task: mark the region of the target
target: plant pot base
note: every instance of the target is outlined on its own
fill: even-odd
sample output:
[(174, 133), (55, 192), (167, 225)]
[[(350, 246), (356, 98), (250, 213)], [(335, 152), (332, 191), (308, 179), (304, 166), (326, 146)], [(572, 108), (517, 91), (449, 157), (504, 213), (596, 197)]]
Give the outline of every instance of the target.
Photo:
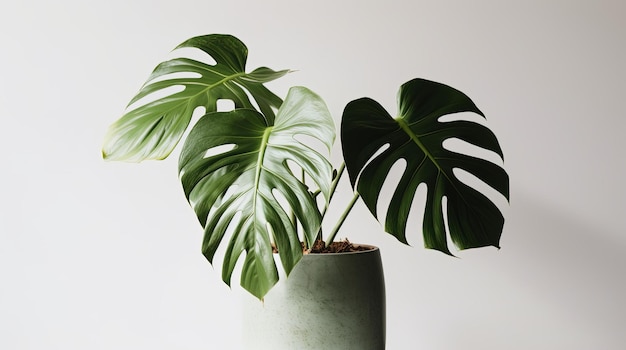
[(379, 249), (372, 246), (371, 250), (357, 252), (330, 254), (306, 254), (294, 269), (288, 278), (282, 278), (279, 282), (266, 296), (262, 302), (250, 295), (245, 295), (243, 309), (244, 314), (243, 337), (245, 349), (339, 349), (343, 350), (350, 349), (366, 350), (371, 349), (385, 349), (385, 296), (383, 272)]

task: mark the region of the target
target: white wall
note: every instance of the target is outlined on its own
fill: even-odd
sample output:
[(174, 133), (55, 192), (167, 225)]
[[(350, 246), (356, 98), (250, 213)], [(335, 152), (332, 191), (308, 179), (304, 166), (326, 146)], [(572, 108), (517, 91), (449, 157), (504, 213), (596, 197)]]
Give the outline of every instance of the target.
[(626, 89), (626, 25), (623, 19), (626, 7), (622, 1), (334, 1), (209, 1), (47, 1), (35, 0), (0, 4), (0, 167), (0, 349), (236, 349), (238, 340), (237, 288), (232, 293), (200, 253), (201, 230), (187, 205), (177, 180), (175, 158), (159, 163), (130, 164), (104, 163), (99, 154), (102, 136), (157, 63), (180, 41), (199, 34), (234, 33), (250, 48), (248, 67), (266, 66), (299, 70), (272, 86), (283, 93), (291, 85), (306, 85), (323, 96), (338, 119), (345, 102), (363, 96), (373, 97), (394, 111), (397, 86), (413, 77), (422, 77), (450, 84), (469, 94), (487, 115), (490, 127), (497, 133), (505, 152), (505, 165), (511, 177), (511, 199), (500, 250), (484, 249), (462, 252), (459, 260), (421, 248), (419, 228), (409, 236), (414, 247), (404, 247), (379, 231), (361, 206), (347, 222), (351, 240), (381, 245), (387, 275), (388, 349), (623, 349), (625, 316), (626, 225), (623, 218), (626, 207), (623, 94)]

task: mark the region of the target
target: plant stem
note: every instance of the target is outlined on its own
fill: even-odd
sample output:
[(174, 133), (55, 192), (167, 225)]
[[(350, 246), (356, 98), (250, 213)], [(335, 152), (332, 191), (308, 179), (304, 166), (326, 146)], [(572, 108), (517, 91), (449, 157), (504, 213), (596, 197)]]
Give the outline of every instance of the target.
[[(298, 221), (294, 211), (292, 211), (292, 221), (294, 224), (295, 230), (296, 232), (296, 236), (299, 236), (298, 231)], [(306, 238), (306, 234), (303, 234), (302, 241), (304, 244), (305, 249), (309, 249), (309, 243)], [(304, 169), (301, 169), (301, 181), (304, 185), (306, 183), (305, 174), (305, 173)]]
[(325, 242), (327, 246), (331, 244), (335, 238), (335, 237), (346, 218), (354, 206), (360, 195), (358, 192), (355, 192), (353, 197), (347, 207), (342, 214), (337, 223), (330, 234), (328, 240)]
[[(342, 162), (332, 183), (328, 201), (328, 205), (325, 206), (322, 211), (321, 216), (321, 221), (324, 218), (329, 206), (332, 199), (336, 191), (337, 186), (342, 175), (345, 169), (345, 162)], [(320, 227), (316, 240), (323, 240), (322, 227)]]
[[(345, 163), (342, 163), (340, 167), (337, 172), (337, 174), (334, 179), (332, 184), (331, 187), (330, 195), (328, 201), (330, 203), (333, 197), (340, 179), (345, 169)], [(322, 215), (322, 219), (323, 219), (325, 215), (328, 208), (328, 206), (326, 206), (323, 210)]]

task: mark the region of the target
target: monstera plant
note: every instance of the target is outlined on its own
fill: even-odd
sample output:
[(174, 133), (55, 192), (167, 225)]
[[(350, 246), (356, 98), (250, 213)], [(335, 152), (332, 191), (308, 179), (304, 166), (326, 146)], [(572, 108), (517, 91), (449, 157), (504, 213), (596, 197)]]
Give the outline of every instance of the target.
[[(304, 87), (291, 87), (283, 101), (263, 85), (286, 74), (287, 70), (275, 71), (265, 67), (246, 72), (247, 47), (234, 36), (213, 34), (191, 38), (177, 47), (203, 50), (215, 61), (210, 63), (188, 58), (177, 58), (160, 63), (130, 103), (127, 112), (108, 129), (103, 149), (104, 159), (138, 162), (149, 159), (165, 159), (172, 151), (190, 126), (194, 110), (202, 106), (206, 112), (191, 128), (180, 153), (179, 172), (185, 195), (204, 229), (203, 253), (212, 264), (219, 245), (225, 245), (222, 278), (229, 285), (238, 260), (244, 255), (241, 274), (241, 286), (261, 299), (279, 279), (274, 253), (277, 249), (284, 270), (288, 275), (307, 250), (317, 242), (331, 243), (346, 216), (358, 199), (362, 199), (374, 216), (383, 185), (393, 165), (402, 159), (406, 165), (389, 204), (384, 224), (384, 229), (405, 244), (409, 211), (419, 184), (426, 183), (427, 191), (422, 230), (425, 246), (451, 254), (447, 242), (447, 234), (459, 249), (498, 245), (505, 219), (498, 207), (482, 193), (458, 179), (453, 170), (459, 168), (471, 173), (508, 199), (508, 175), (502, 167), (486, 160), (448, 150), (443, 145), (444, 140), (456, 138), (502, 155), (502, 151), (494, 134), (482, 124), (462, 120), (440, 121), (441, 116), (462, 112), (482, 113), (465, 94), (444, 84), (415, 78), (401, 86), (398, 97), (398, 111), (394, 118), (379, 104), (367, 97), (347, 103), (341, 122), (341, 140), (345, 164), (355, 195), (332, 232), (322, 236), (321, 223), (345, 165), (334, 168), (328, 160), (335, 133), (334, 121), (321, 97)], [(218, 100), (234, 101), (234, 110), (218, 111)], [(141, 100), (162, 93), (146, 103)], [(447, 200), (446, 213), (442, 204), (444, 196)], [(448, 229), (443, 223), (447, 215)]]

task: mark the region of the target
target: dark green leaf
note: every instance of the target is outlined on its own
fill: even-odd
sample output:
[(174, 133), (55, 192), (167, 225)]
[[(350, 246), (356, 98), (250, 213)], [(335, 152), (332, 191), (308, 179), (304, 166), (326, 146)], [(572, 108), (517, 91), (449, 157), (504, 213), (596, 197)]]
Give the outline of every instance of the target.
[[(373, 215), (377, 216), (376, 208), (381, 190), (391, 168), (397, 161), (405, 160), (406, 168), (398, 183), (388, 207), (384, 229), (406, 244), (406, 228), (410, 208), (419, 184), (425, 183), (427, 187), (427, 196), (423, 221), (423, 234), (425, 246), (451, 254), (447, 245), (442, 199), (447, 197), (447, 214), (450, 237), (458, 248), (462, 249), (492, 245), (498, 247), (504, 219), (499, 209), (484, 195), (460, 181), (453, 173), (454, 168), (462, 169), (474, 175), (508, 199), (509, 193), (508, 175), (500, 166), (482, 159), (449, 151), (443, 147), (443, 140), (457, 138), (496, 153), (502, 157), (502, 151), (495, 136), (488, 128), (476, 123), (465, 121), (442, 122), (437, 120), (444, 115), (461, 112), (472, 112), (484, 115), (464, 93), (445, 85), (416, 78), (402, 86), (398, 94), (399, 116), (394, 119), (376, 101), (366, 98), (353, 101), (347, 105), (343, 114), (341, 135), (344, 158), (352, 185), (359, 193)], [(388, 147), (378, 155), (375, 154), (384, 147)]]

